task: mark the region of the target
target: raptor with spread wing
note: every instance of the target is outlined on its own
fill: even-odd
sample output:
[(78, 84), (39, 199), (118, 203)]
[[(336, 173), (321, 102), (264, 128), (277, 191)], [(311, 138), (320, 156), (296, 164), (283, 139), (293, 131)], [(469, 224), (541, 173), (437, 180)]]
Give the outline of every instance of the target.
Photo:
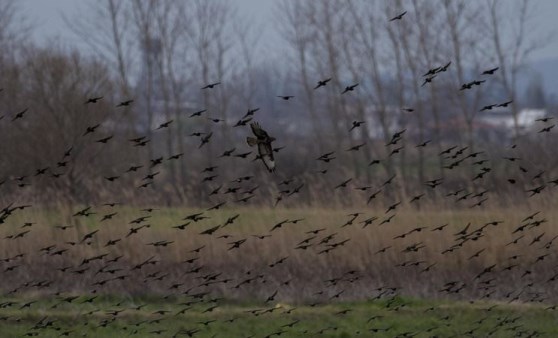
[(272, 173), (275, 169), (275, 163), (273, 153), (273, 149), (271, 144), (276, 138), (269, 136), (267, 132), (261, 128), (258, 122), (254, 122), (250, 124), (253, 133), (256, 137), (247, 137), (247, 142), (250, 147), (257, 145), (259, 154), (259, 156), (266, 167)]

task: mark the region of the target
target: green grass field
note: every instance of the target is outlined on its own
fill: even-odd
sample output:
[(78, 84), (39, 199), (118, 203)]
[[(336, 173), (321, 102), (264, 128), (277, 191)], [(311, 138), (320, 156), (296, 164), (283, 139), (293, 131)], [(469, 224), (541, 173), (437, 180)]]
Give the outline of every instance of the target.
[(0, 337), (38, 336), (43, 337), (77, 336), (96, 337), (186, 337), (190, 336), (197, 337), (271, 337), (275, 333), (284, 337), (503, 337), (524, 337), (537, 333), (545, 337), (558, 337), (557, 312), (538, 305), (512, 304), (480, 302), (434, 302), (390, 297), (375, 301), (318, 305), (291, 306), (287, 304), (244, 304), (205, 300), (197, 304), (188, 304), (192, 298), (166, 300), (98, 298), (90, 303), (83, 303), (88, 297), (80, 297), (69, 302), (52, 299), (39, 299), (28, 308), (20, 310), (21, 306), (33, 299), (16, 299), (4, 298), (0, 303)]

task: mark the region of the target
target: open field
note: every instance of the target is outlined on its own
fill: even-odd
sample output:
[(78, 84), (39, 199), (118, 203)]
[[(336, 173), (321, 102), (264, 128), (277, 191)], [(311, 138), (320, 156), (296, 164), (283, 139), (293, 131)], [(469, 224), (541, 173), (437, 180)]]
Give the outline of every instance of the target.
[[(542, 212), (526, 220), (534, 211), (524, 210), (472, 209), (443, 212), (402, 208), (386, 214), (385, 210), (368, 210), (355, 218), (347, 215), (359, 210), (286, 209), (223, 209), (211, 211), (184, 209), (164, 209), (147, 212), (132, 208), (91, 207), (89, 216), (71, 216), (80, 210), (72, 210), (65, 213), (48, 210), (15, 211), (0, 228), (1, 241), (0, 258), (1, 289), (4, 294), (50, 294), (57, 292), (140, 295), (170, 296), (207, 292), (213, 296), (246, 301), (262, 301), (275, 292), (277, 301), (321, 303), (332, 301), (352, 301), (381, 297), (385, 288), (394, 287), (400, 295), (422, 298), (489, 299), (512, 301), (553, 303), (557, 301), (555, 253), (553, 249), (557, 212)], [(189, 215), (202, 212), (203, 220), (182, 220)], [(115, 213), (110, 220), (101, 221), (105, 215)], [(378, 217), (367, 226), (365, 220), (372, 217)], [(239, 216), (227, 224), (227, 219)]]
[[(65, 301), (60, 297), (55, 298), (20, 299), (4, 298), (0, 301), (0, 331), (3, 337), (12, 337), (37, 335), (41, 337), (121, 337), (125, 336), (144, 337), (270, 337), (274, 336), (295, 337), (477, 337), (554, 337), (558, 334), (557, 313), (540, 305), (510, 304), (491, 302), (478, 302), (420, 301), (398, 297), (389, 297), (380, 301), (341, 303), (314, 306), (302, 305), (296, 306), (283, 303), (234, 303), (191, 298), (162, 299), (100, 297), (88, 303), (89, 297), (84, 296)], [(23, 310), (19, 310), (23, 304), (34, 300), (38, 301)]]
[[(428, 338), (558, 337), (558, 157), (558, 100), (547, 83), (556, 62), (535, 56), (554, 37), (538, 27), (550, 9), (535, 8), (536, 1), (464, 0), (393, 1), (377, 0), (293, 0), (71, 1), (0, 0), (0, 283), (0, 337), (187, 337), (228, 338), (357, 337)], [(60, 33), (43, 35), (53, 23)]]

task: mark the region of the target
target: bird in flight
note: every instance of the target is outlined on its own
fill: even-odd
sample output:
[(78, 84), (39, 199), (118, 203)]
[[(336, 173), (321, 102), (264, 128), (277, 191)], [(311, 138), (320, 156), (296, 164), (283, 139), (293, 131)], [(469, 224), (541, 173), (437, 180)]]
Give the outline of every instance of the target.
[(328, 82), (331, 81), (331, 78), (327, 78), (327, 79), (319, 81), (317, 83), (316, 87), (314, 87), (314, 90), (327, 85)]
[(359, 84), (358, 83), (348, 86), (346, 86), (344, 90), (341, 94), (344, 94), (350, 91), (354, 91), (354, 90)]
[(212, 89), (216, 86), (222, 83), (218, 82), (214, 82), (216, 83), (212, 83), (205, 85), (207, 86), (205, 86), (200, 89)]
[(284, 96), (277, 96), (277, 97), (282, 99), (286, 101), (287, 101), (292, 98), (293, 98), (295, 97), (291, 95), (288, 95)]
[(84, 104), (96, 103), (104, 97), (101, 96), (99, 97), (93, 97), (88, 99)]
[(352, 122), (352, 126), (349, 130), (349, 132), (356, 128), (360, 127), (361, 125), (365, 123), (365, 121), (354, 121)]
[(401, 20), (403, 17), (407, 12), (408, 11), (405, 11), (400, 14), (394, 17), (389, 20), (390, 22), (398, 20)]
[(205, 136), (201, 137), (201, 144), (200, 142), (199, 148), (201, 148), (201, 147), (209, 142), (213, 134), (211, 131), (210, 133)]
[(18, 113), (12, 118), (12, 122), (19, 119), (23, 118), (25, 113), (28, 111), (28, 108), (27, 108), (22, 111)]
[(481, 75), (493, 75), (499, 68), (500, 67), (497, 67), (483, 71)]
[(514, 101), (512, 100), (508, 101), (495, 105), (498, 107), (506, 107)]
[(261, 128), (258, 122), (254, 122), (250, 124), (253, 133), (255, 137), (247, 137), (247, 141), (248, 145), (252, 147), (257, 145), (259, 154), (259, 157), (267, 168), (269, 172), (273, 172), (275, 169), (275, 164), (272, 147), (271, 143), (276, 139), (273, 137), (269, 136), (267, 132)]
[(125, 100), (127, 101), (123, 101), (119, 103), (116, 107), (123, 107), (128, 106), (134, 102), (134, 100)]

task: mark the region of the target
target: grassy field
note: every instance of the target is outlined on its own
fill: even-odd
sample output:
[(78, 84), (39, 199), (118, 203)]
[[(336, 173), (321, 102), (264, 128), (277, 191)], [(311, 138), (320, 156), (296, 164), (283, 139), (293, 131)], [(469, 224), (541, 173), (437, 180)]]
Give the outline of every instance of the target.
[(377, 301), (341, 303), (314, 306), (304, 305), (295, 306), (279, 303), (256, 304), (201, 300), (202, 304), (180, 305), (193, 299), (176, 299), (168, 300), (116, 298), (99, 297), (90, 303), (83, 303), (88, 297), (80, 297), (71, 301), (49, 298), (38, 298), (29, 308), (18, 310), (22, 305), (32, 300), (5, 298), (0, 302), (0, 330), (2, 337), (17, 337), (36, 334), (41, 337), (79, 336), (96, 337), (186, 337), (190, 336), (197, 337), (268, 337), (281, 335), (287, 337), (486, 337), (525, 337), (536, 334), (543, 337), (554, 337), (558, 336), (557, 312), (537, 305), (473, 302), (423, 301), (401, 298), (396, 296)]
[[(208, 290), (218, 296), (251, 301), (264, 300), (276, 290), (280, 290), (277, 298), (288, 302), (307, 301), (326, 301), (338, 292), (343, 291), (335, 300), (360, 300), (376, 296), (375, 288), (386, 286), (397, 287), (402, 295), (423, 298), (493, 299), (555, 302), (558, 289), (553, 282), (555, 255), (553, 248), (556, 231), (552, 226), (558, 218), (558, 211), (544, 211), (525, 221), (535, 210), (470, 209), (450, 211), (398, 209), (396, 213), (379, 210), (364, 210), (355, 218), (349, 215), (360, 210), (284, 209), (263, 209), (251, 208), (209, 211), (185, 209), (165, 209), (148, 212), (130, 208), (104, 207), (91, 208), (89, 216), (72, 216), (79, 208), (64, 213), (47, 210), (17, 211), (1, 226), (0, 269), (3, 281), (0, 287), (4, 293), (15, 290), (19, 293), (49, 293), (55, 291), (75, 292), (124, 293), (134, 296), (144, 294), (171, 295), (176, 292)], [(444, 284), (458, 280), (465, 287), (443, 292)], [(196, 222), (182, 220), (189, 215), (202, 212), (205, 218)], [(33, 288), (24, 284), (46, 280), (48, 285)], [(111, 219), (101, 222), (105, 215), (116, 213)], [(261, 276), (246, 284), (241, 282), (254, 276)], [(174, 283), (181, 283), (180, 288), (168, 290)], [(204, 284), (213, 273), (220, 275)], [(212, 234), (202, 233), (217, 226)], [(140, 222), (135, 221), (142, 216), (150, 216)], [(378, 217), (367, 225), (365, 220)], [(226, 220), (237, 215), (229, 225)], [(132, 227), (138, 232), (129, 234)]]
[(274, 209), (250, 208), (207, 210), (174, 208), (153, 210), (127, 207), (95, 206), (82, 215), (76, 215), (84, 206), (66, 210), (39, 209), (15, 210), (0, 227), (0, 291), (0, 337), (32, 336), (51, 337), (65, 336), (114, 337), (132, 336), (165, 337), (356, 337), (509, 337), (558, 336), (555, 306), (558, 302), (554, 224), (558, 218), (557, 211), (529, 209), (470, 208), (442, 211), (432, 207), (419, 210), (403, 206), (391, 211), (379, 207), (359, 210), (335, 209)]

